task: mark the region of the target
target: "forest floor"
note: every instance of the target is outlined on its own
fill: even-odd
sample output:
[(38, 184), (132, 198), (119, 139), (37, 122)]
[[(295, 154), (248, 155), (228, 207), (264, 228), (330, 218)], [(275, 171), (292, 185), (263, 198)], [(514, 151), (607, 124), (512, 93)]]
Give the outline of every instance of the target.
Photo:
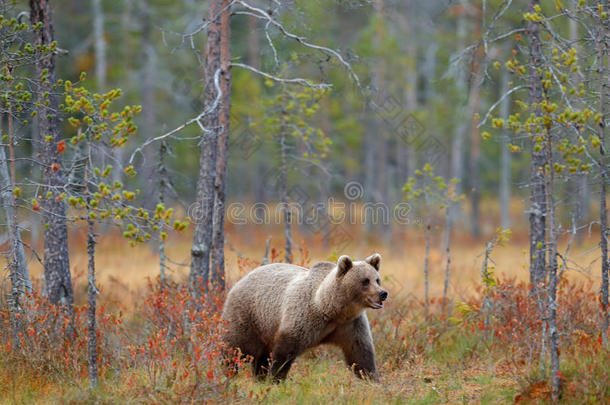
[[(286, 382), (277, 384), (252, 379), (249, 365), (245, 365), (236, 376), (224, 376), (216, 348), (218, 319), (212, 312), (200, 315), (205, 322), (200, 334), (180, 330), (180, 322), (171, 317), (184, 309), (185, 296), (177, 284), (165, 291), (157, 286), (158, 259), (153, 246), (129, 247), (118, 234), (105, 234), (98, 239), (97, 262), (99, 286), (101, 377), (99, 387), (89, 391), (86, 366), (85, 280), (86, 260), (83, 230), (72, 233), (70, 241), (77, 307), (75, 339), (60, 339), (48, 332), (49, 313), (38, 309), (45, 304), (35, 297), (36, 320), (23, 336), (21, 347), (13, 346), (8, 330), (9, 318), (0, 305), (0, 339), (0, 403), (18, 404), (71, 403), (352, 403), (375, 404), (398, 403), (426, 404), (449, 403), (547, 403), (550, 393), (546, 379), (540, 375), (539, 354), (540, 329), (534, 307), (528, 302), (527, 235), (518, 231), (506, 246), (496, 248), (491, 254), (497, 284), (487, 291), (492, 306), (484, 313), (481, 267), (485, 243), (464, 234), (453, 237), (450, 292), (451, 312), (445, 315), (441, 309), (445, 259), (441, 230), (434, 229), (430, 257), (431, 315), (427, 321), (423, 313), (423, 239), (417, 232), (395, 233), (389, 242), (374, 241), (354, 230), (350, 242), (341, 252), (329, 251), (320, 235), (296, 234), (295, 262), (306, 266), (347, 253), (357, 260), (378, 251), (383, 257), (381, 275), (391, 297), (385, 310), (368, 311), (376, 347), (381, 384), (357, 380), (344, 365), (338, 351), (323, 346), (297, 359)], [(610, 403), (610, 350), (601, 346), (597, 297), (599, 278), (595, 237), (570, 245), (570, 270), (565, 272), (560, 287), (560, 327), (562, 331), (562, 403)], [(229, 286), (261, 261), (267, 237), (273, 234), (272, 247), (282, 246), (280, 228), (251, 227), (241, 228), (229, 224), (227, 262)], [(166, 250), (174, 262), (169, 276), (178, 283), (187, 280), (190, 234), (172, 235)], [(271, 261), (284, 261), (280, 248), (271, 251)], [(40, 267), (31, 263), (33, 277), (40, 276)], [(569, 244), (568, 237), (559, 244), (563, 252)], [(484, 316), (490, 317), (490, 326), (484, 327)], [(56, 343), (61, 349), (48, 352)]]

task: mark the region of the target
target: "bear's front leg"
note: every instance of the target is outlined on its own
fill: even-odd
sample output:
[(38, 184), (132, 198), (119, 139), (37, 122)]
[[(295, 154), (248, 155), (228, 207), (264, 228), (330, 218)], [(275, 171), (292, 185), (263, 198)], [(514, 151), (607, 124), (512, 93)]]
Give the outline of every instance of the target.
[(347, 365), (352, 368), (356, 376), (360, 378), (369, 378), (376, 382), (380, 382), (375, 360), (375, 352), (367, 316), (363, 313), (356, 319), (346, 324), (341, 326), (329, 337), (328, 342), (339, 346), (343, 351)]
[(292, 364), (300, 352), (300, 343), (298, 339), (288, 334), (280, 334), (276, 341), (271, 354), (272, 358), (270, 374), (275, 383), (286, 379), (288, 373)]

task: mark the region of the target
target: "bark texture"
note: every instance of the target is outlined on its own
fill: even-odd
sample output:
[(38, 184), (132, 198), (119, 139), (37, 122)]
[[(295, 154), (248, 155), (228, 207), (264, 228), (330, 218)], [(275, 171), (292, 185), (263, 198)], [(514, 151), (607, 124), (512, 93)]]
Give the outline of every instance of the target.
[[(546, 229), (546, 216), (547, 210), (544, 171), (545, 156), (543, 150), (535, 151), (533, 141), (531, 147), (530, 178), (531, 193), (530, 197), (529, 220), (530, 250), (530, 281), (533, 292), (537, 294), (539, 284), (545, 280), (546, 272), (545, 247)], [(529, 45), (529, 103), (541, 103), (543, 93), (540, 70), (543, 63), (540, 36), (540, 30), (539, 23), (530, 21), (526, 26)], [(534, 7), (539, 4), (539, 0), (530, 0), (528, 6), (528, 12), (534, 12)], [(538, 107), (534, 112), (538, 117), (542, 114)]]
[[(169, 184), (167, 169), (165, 165), (165, 158), (168, 148), (166, 143), (163, 140), (160, 145), (158, 159), (159, 157), (159, 164), (157, 168), (158, 184), (158, 201), (161, 205), (165, 203), (165, 194)], [(159, 244), (158, 248), (159, 252), (159, 257), (160, 279), (162, 284), (164, 285), (167, 279), (166, 270), (166, 264), (165, 241), (161, 235), (161, 227), (159, 227)]]
[[(471, 222), (471, 229), (473, 237), (479, 237), (481, 232), (480, 227), (480, 214), (479, 210), (480, 196), (480, 181), (479, 177), (480, 165), (480, 134), (478, 124), (478, 117), (480, 102), (480, 90), (484, 78), (483, 73), (486, 69), (480, 65), (484, 58), (482, 46), (478, 46), (473, 57), (471, 72), (472, 76), (471, 89), (469, 99), (470, 103), (469, 110), (471, 122), (471, 138), (470, 175), (472, 189), (471, 198), (472, 215)], [(481, 7), (475, 5), (472, 10), (475, 14), (474, 33), (474, 38), (478, 41), (481, 37), (481, 28), (483, 15)]]
[(548, 214), (549, 261), (548, 278), (547, 307), (547, 315), (549, 343), (549, 348), (551, 360), (551, 379), (552, 401), (555, 405), (559, 399), (560, 384), (559, 365), (559, 334), (557, 322), (557, 287), (558, 283), (557, 238), (557, 231), (555, 223), (554, 179), (553, 158), (553, 153), (552, 149), (553, 145), (552, 134), (547, 130), (546, 136), (547, 140), (546, 145), (546, 164), (549, 169), (546, 177), (547, 181), (546, 186)]
[(291, 211), (289, 205), (287, 189), (287, 156), (286, 133), (286, 126), (282, 117), (282, 123), (280, 137), (281, 170), (280, 177), (280, 199), (284, 214), (284, 224), (285, 246), (285, 261), (288, 263), (292, 263), (292, 248), (291, 225), (292, 220), (291, 215)]
[(96, 319), (96, 309), (97, 289), (95, 285), (95, 245), (96, 243), (94, 231), (94, 222), (91, 218), (86, 221), (88, 225), (87, 242), (88, 266), (88, 322), (87, 326), (88, 332), (88, 361), (89, 381), (92, 388), (98, 385), (98, 367), (97, 363), (98, 359), (97, 346)]
[[(501, 228), (506, 229), (511, 227), (510, 214), (510, 202), (511, 194), (510, 190), (511, 178), (511, 155), (508, 148), (509, 140), (509, 134), (507, 129), (505, 129), (502, 136), (500, 158), (500, 173), (499, 194), (500, 200)], [(511, 98), (509, 94), (502, 101), (500, 107), (500, 115), (504, 120), (508, 120), (510, 112), (510, 102)], [(504, 69), (502, 74), (501, 95), (505, 95), (509, 90), (509, 84), (510, 78), (508, 70)]]
[(448, 292), (450, 276), (450, 269), (451, 259), (450, 252), (451, 230), (451, 225), (450, 210), (451, 204), (450, 202), (445, 211), (445, 227), (446, 225), (445, 234), (445, 247), (446, 255), (445, 276), (443, 292), (443, 300), (442, 308), (443, 315), (448, 307)]
[(13, 304), (18, 307), (22, 294), (31, 291), (32, 287), (20, 231), (18, 221), (15, 197), (13, 193), (15, 186), (15, 160), (13, 148), (12, 129), (9, 128), (10, 170), (9, 175), (9, 160), (6, 155), (4, 147), (0, 147), (0, 186), (2, 202), (4, 209), (9, 233), (10, 251), (9, 263), (10, 269), (10, 277), (12, 286)]
[(425, 253), (424, 266), (425, 288), (425, 299), (424, 297), (425, 305), (425, 316), (427, 321), (429, 314), (429, 256), (430, 248), (431, 226), (431, 218), (429, 214), (426, 219), (425, 242)]
[(212, 272), (210, 278), (213, 285), (223, 290), (225, 289), (225, 259), (224, 255), (225, 233), (224, 234), (226, 207), (227, 171), (230, 124), (231, 71), (230, 64), (230, 0), (217, 1), (220, 14), (219, 23), (220, 36), (219, 40), (220, 54), (219, 52), (221, 75), (220, 85), (222, 92), (222, 97), (218, 112), (218, 124), (216, 129), (218, 140), (217, 146), (216, 171), (214, 189), (213, 226), (211, 268)]
[[(192, 290), (197, 297), (200, 291), (207, 289), (209, 280), (224, 288), (224, 227), (226, 179), (226, 164), (228, 148), (229, 112), (229, 95), (224, 92), (230, 87), (229, 56), (228, 50), (229, 44), (228, 32), (230, 12), (227, 0), (214, 0), (210, 5), (208, 18), (210, 22), (207, 31), (205, 78), (205, 109), (211, 108), (219, 96), (218, 91), (222, 92), (219, 107), (213, 109), (204, 118), (204, 131), (202, 135), (200, 157), (200, 170), (197, 185), (197, 194), (194, 237), (191, 253), (191, 263), (190, 280)], [(217, 242), (212, 260), (212, 268), (210, 268), (213, 240)], [(217, 89), (216, 82), (218, 76), (222, 78)], [(216, 225), (213, 223), (216, 216)], [(217, 177), (217, 172), (221, 172)]]
[(605, 66), (607, 56), (607, 50), (602, 40), (604, 29), (600, 27), (601, 32), (598, 35), (597, 48), (600, 68), (599, 69), (599, 85), (600, 89), (599, 94), (599, 109), (602, 119), (598, 128), (598, 136), (600, 140), (600, 153), (599, 164), (601, 172), (600, 215), (600, 246), (602, 255), (601, 266), (601, 274), (602, 280), (600, 294), (602, 317), (602, 341), (606, 346), (608, 342), (608, 335), (607, 337), (609, 323), (608, 304), (609, 275), (608, 248), (607, 202), (606, 197), (608, 177), (605, 154), (605, 124), (606, 120), (605, 103), (605, 96), (607, 76), (607, 72)]
[[(68, 250), (68, 237), (66, 221), (66, 208), (64, 202), (58, 197), (62, 192), (65, 185), (64, 174), (57, 146), (59, 139), (59, 131), (56, 113), (57, 109), (57, 103), (53, 93), (52, 85), (56, 82), (55, 65), (55, 58), (53, 54), (43, 54), (39, 52), (35, 68), (36, 77), (41, 77), (44, 71), (48, 80), (38, 82), (38, 96), (40, 100), (43, 93), (49, 92), (48, 105), (42, 102), (37, 115), (38, 125), (40, 136), (40, 147), (42, 170), (43, 196), (51, 191), (52, 197), (42, 199), (41, 205), (44, 216), (44, 276), (45, 280), (44, 291), (50, 302), (68, 306), (71, 312), (74, 299), (70, 272)], [(30, 0), (30, 16), (32, 24), (42, 23), (41, 29), (35, 31), (34, 40), (36, 46), (48, 46), (53, 42), (54, 37), (51, 11), (51, 7), (48, 0)]]

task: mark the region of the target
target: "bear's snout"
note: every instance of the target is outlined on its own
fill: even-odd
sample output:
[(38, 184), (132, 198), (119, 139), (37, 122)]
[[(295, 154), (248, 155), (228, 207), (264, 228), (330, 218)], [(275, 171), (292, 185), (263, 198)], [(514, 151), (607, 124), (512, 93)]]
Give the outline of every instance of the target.
[(384, 301), (386, 300), (388, 296), (388, 292), (384, 290), (383, 290), (379, 293), (379, 297), (380, 301)]

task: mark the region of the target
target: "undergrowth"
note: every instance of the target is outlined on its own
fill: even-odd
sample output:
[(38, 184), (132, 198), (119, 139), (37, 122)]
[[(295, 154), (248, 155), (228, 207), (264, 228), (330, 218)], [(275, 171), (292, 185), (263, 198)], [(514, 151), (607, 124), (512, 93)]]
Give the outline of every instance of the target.
[[(105, 302), (103, 291), (100, 299), (98, 340), (100, 383), (94, 391), (88, 388), (86, 356), (86, 307), (76, 306), (73, 317), (35, 293), (25, 299), (20, 321), (22, 328), (16, 335), (12, 333), (9, 309), (5, 302), (0, 309), (0, 403), (247, 403), (251, 402), (282, 403), (409, 403), (413, 404), (543, 402), (549, 401), (548, 370), (540, 364), (548, 360), (540, 353), (541, 327), (528, 285), (504, 278), (486, 292), (482, 290), (462, 302), (453, 302), (450, 314), (443, 314), (441, 300), (432, 300), (430, 316), (425, 320), (422, 301), (394, 290), (385, 309), (369, 313), (381, 378), (381, 385), (355, 379), (342, 363), (339, 352), (332, 348), (322, 347), (307, 353), (297, 360), (286, 382), (279, 384), (253, 380), (247, 359), (239, 359), (239, 372), (224, 367), (223, 354), (228, 350), (220, 340), (224, 326), (219, 316), (224, 296), (213, 292), (199, 300), (193, 299), (184, 283), (149, 281), (148, 288), (136, 298), (137, 305), (128, 307), (117, 301)], [(610, 401), (610, 351), (602, 345), (599, 327), (599, 302), (593, 286), (563, 280), (560, 284), (558, 322), (560, 328), (562, 403), (606, 403)], [(239, 264), (243, 273), (255, 263), (244, 258)], [(272, 254), (273, 261), (281, 255)]]

